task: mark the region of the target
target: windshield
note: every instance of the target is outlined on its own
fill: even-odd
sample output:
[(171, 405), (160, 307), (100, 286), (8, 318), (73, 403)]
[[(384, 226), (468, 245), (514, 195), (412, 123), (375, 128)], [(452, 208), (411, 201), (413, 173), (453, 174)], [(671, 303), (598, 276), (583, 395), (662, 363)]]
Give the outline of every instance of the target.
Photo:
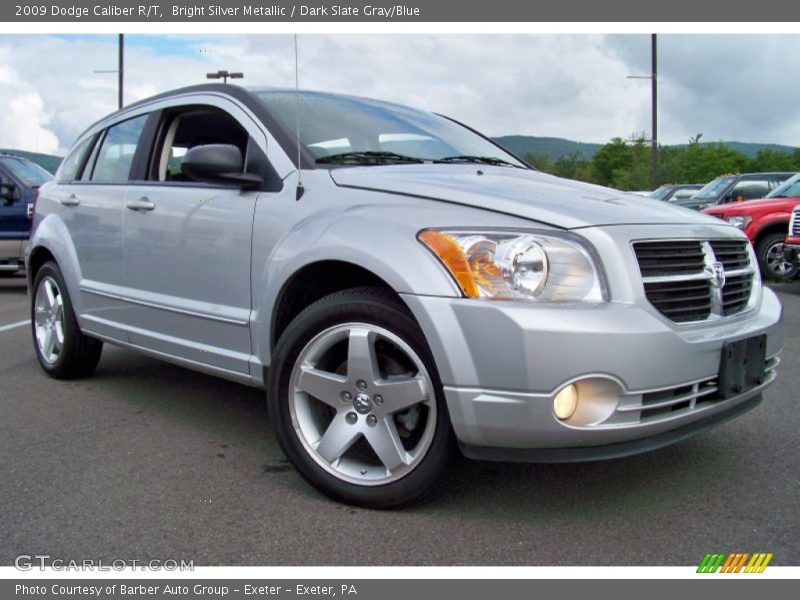
[(497, 146), (466, 128), (443, 117), (404, 106), (366, 99), (312, 92), (303, 92), (267, 90), (254, 92), (288, 133), (297, 131), (297, 113), (299, 108), (300, 141), (319, 164), (329, 165), (344, 164), (406, 164), (419, 161), (482, 162), (528, 168)]
[(38, 165), (29, 161), (17, 158), (1, 158), (0, 162), (4, 166), (18, 179), (26, 186), (34, 187), (38, 187), (54, 178), (50, 173)]
[(650, 196), (651, 198), (660, 200), (664, 198), (669, 195), (673, 188), (672, 186), (664, 186), (652, 192)]
[(767, 198), (796, 198), (800, 197), (800, 173), (797, 173), (776, 188), (765, 197)]
[(713, 180), (702, 188), (698, 193), (694, 195), (693, 199), (711, 199), (716, 198), (721, 195), (736, 178), (733, 176), (724, 176)]

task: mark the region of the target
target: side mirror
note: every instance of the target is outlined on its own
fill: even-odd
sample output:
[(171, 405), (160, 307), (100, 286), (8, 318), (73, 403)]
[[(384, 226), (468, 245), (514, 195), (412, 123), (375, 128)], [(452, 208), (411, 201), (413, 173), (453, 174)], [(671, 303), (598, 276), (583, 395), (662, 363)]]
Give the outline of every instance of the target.
[(5, 203), (10, 204), (16, 200), (18, 195), (15, 183), (13, 183), (0, 179), (0, 197)]
[(260, 175), (244, 172), (244, 161), (240, 148), (229, 144), (208, 144), (196, 146), (188, 150), (181, 161), (182, 172), (191, 180), (207, 183), (232, 185), (244, 189), (258, 189), (263, 181)]

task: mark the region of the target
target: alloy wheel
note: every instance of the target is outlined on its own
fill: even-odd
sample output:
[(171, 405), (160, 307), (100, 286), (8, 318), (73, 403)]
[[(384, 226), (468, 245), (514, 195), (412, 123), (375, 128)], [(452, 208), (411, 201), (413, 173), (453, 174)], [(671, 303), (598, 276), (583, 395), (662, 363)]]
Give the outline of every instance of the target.
[(340, 479), (354, 484), (372, 486), (390, 483), (404, 477), (422, 461), (433, 440), (437, 417), (434, 387), (422, 360), (412, 348), (398, 336), (385, 328), (365, 323), (347, 323), (330, 328), (318, 334), (305, 345), (293, 367), (289, 390), (289, 408), (293, 427), (306, 452), (327, 472)]
[(37, 289), (34, 302), (35, 309), (34, 316), (34, 323), (37, 345), (41, 356), (47, 364), (52, 365), (58, 360), (62, 353), (64, 342), (64, 309), (63, 296), (56, 281), (52, 277), (48, 276), (41, 280)]
[(793, 271), (794, 265), (784, 257), (784, 243), (780, 242), (772, 245), (768, 248), (765, 254), (765, 262), (770, 275), (777, 278), (785, 278)]

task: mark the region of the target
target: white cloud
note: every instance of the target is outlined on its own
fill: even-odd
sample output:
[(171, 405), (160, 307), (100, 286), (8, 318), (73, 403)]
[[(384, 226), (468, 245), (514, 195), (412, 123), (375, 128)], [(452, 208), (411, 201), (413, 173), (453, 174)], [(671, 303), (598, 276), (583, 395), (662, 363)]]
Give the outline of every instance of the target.
[[(491, 135), (525, 134), (601, 142), (638, 131), (649, 132), (650, 99), (648, 83), (626, 78), (649, 71), (649, 36), (551, 35), (490, 36), (372, 35), (333, 36), (305, 35), (299, 37), (301, 87), (377, 97), (447, 114)], [(672, 143), (685, 141), (690, 135), (703, 131), (705, 138), (796, 144), (800, 131), (800, 108), (790, 82), (800, 66), (800, 36), (716, 36), (660, 36), (660, 140)], [(116, 68), (116, 36), (22, 36), (0, 35), (0, 81), (5, 82), (0, 100), (0, 146), (63, 152), (84, 128), (116, 108), (116, 76), (92, 71)], [(248, 85), (294, 86), (293, 37), (284, 35), (128, 37), (126, 52), (126, 103), (179, 86), (205, 82), (205, 72), (221, 68), (244, 71)]]
[(10, 66), (4, 52), (0, 51), (0, 88), (2, 89), (3, 105), (0, 109), (0, 147), (16, 149), (26, 149), (48, 153), (56, 152), (59, 147), (58, 138), (49, 127), (51, 118), (45, 107), (43, 99), (36, 91), (20, 81), (18, 73)]

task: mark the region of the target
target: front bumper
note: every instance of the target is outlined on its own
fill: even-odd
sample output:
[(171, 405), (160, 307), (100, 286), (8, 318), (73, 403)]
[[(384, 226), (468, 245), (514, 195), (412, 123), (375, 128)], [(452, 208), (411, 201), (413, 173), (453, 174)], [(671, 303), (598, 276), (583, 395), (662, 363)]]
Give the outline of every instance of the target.
[[(456, 435), (466, 455), (521, 460), (582, 460), (630, 454), (673, 442), (752, 406), (775, 377), (782, 343), (782, 308), (775, 294), (765, 287), (760, 305), (749, 313), (703, 325), (677, 326), (667, 321), (650, 306), (635, 303), (611, 302), (593, 307), (541, 305), (408, 295), (402, 296), (425, 331), (442, 380), (449, 413)], [(763, 334), (767, 334), (767, 371), (764, 383), (742, 394), (724, 399), (714, 392), (723, 343)], [(564, 385), (578, 380), (595, 403), (576, 420), (559, 421), (553, 413), (553, 397)]]

